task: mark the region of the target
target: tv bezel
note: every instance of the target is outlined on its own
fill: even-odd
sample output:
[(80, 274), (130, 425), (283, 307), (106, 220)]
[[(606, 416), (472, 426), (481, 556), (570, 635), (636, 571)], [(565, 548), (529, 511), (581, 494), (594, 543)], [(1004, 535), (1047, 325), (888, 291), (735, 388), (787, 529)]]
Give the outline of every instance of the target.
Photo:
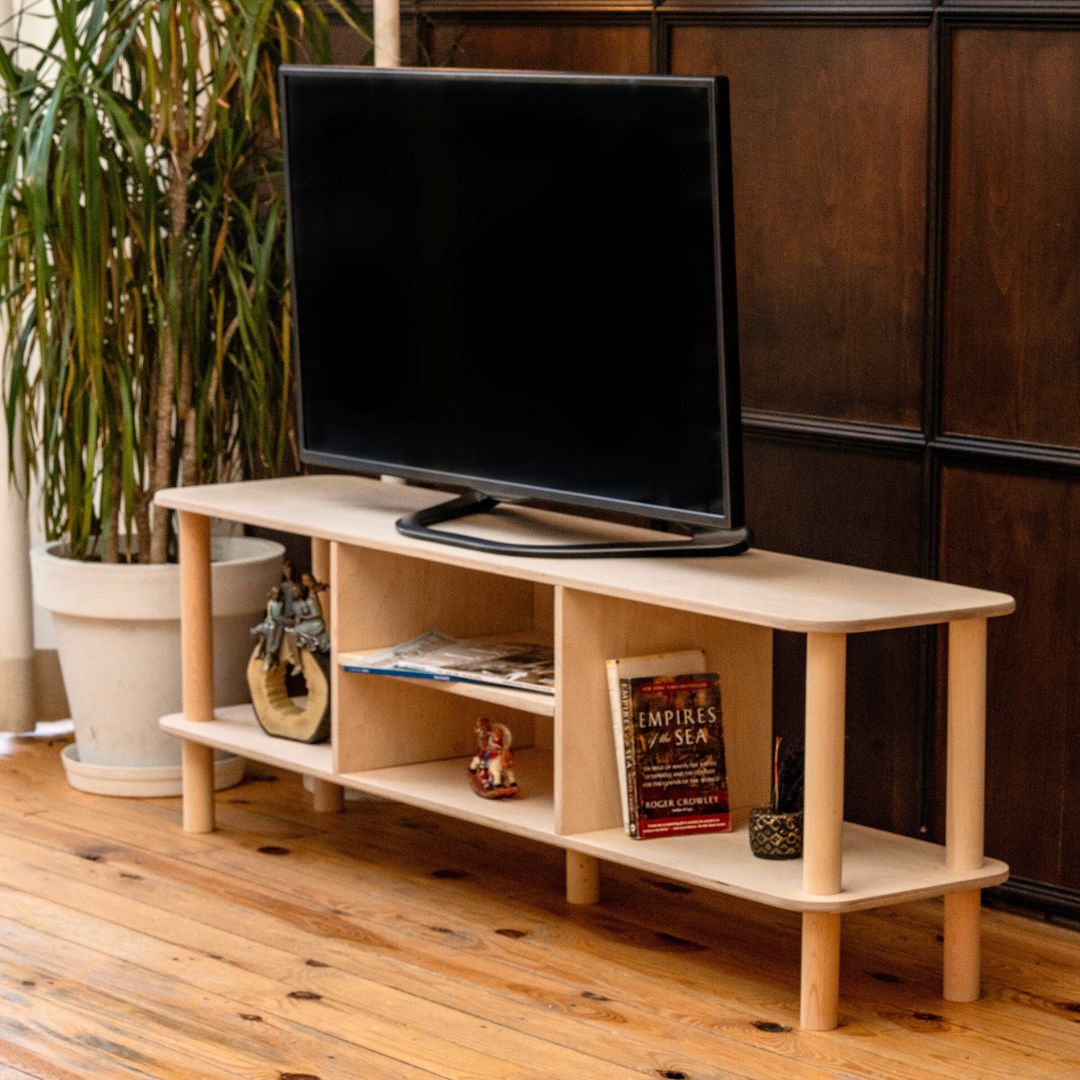
[[(327, 65), (281, 65), (278, 77), (285, 191), (287, 256), (292, 312), (292, 333), (296, 372), (296, 398), (300, 461), (304, 463), (364, 474), (395, 476), (452, 492), (478, 492), (504, 503), (539, 501), (559, 507), (629, 514), (657, 521), (726, 532), (744, 529), (740, 382), (734, 250), (735, 244), (728, 79), (720, 76), (617, 75), (448, 68), (374, 68)], [(713, 215), (718, 361), (718, 386), (722, 433), (720, 453), (723, 514), (624, 500), (436, 469), (423, 469), (399, 463), (312, 450), (306, 447), (300, 342), (300, 313), (295, 289), (292, 193), (289, 177), (288, 79), (295, 77), (330, 82), (346, 79), (462, 79), (498, 82), (696, 86), (707, 91), (711, 139), (715, 146), (710, 158)]]

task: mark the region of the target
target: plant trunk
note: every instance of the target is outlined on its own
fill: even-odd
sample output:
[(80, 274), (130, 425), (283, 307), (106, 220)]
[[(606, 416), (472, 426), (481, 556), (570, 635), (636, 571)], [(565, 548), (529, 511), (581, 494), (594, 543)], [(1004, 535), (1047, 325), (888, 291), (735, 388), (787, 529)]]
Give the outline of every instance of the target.
[(136, 536), (136, 547), (135, 558), (140, 564), (144, 564), (148, 561), (151, 543), (151, 532), (149, 506), (149, 495), (145, 492), (139, 492), (136, 498), (136, 505), (134, 517)]
[(109, 500), (108, 498), (108, 520), (103, 523), (107, 537), (105, 547), (102, 553), (102, 561), (106, 563), (115, 563), (119, 561), (119, 527), (122, 485), (121, 460), (119, 455), (114, 455), (108, 469)]
[[(170, 486), (175, 477), (173, 447), (184, 445), (190, 409), (191, 381), (190, 358), (186, 356), (182, 296), (184, 277), (188, 192), (192, 161), (192, 148), (187, 128), (188, 120), (185, 102), (185, 73), (175, 54), (170, 76), (172, 108), (167, 124), (171, 145), (172, 169), (168, 191), (169, 213), (169, 236), (166, 246), (166, 301), (162, 332), (162, 365), (156, 405), (155, 444), (150, 496)], [(155, 504), (153, 511), (150, 558), (151, 563), (164, 563), (168, 556), (170, 511)]]

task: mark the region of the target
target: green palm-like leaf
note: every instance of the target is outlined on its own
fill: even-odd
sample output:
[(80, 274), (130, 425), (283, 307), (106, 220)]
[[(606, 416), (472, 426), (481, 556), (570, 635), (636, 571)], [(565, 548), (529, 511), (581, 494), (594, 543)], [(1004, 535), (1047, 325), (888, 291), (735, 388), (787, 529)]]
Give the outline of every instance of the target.
[[(17, 40), (20, 17), (0, 29), (0, 301), (5, 317), (2, 335), (3, 407), (9, 440), (21, 439), (25, 459), (39, 470), (47, 534), (66, 541), (73, 556), (115, 558), (127, 549), (119, 537), (136, 535), (141, 558), (162, 559), (170, 546), (168, 517), (150, 518), (152, 494), (162, 486), (276, 472), (290, 453), (292, 375), (275, 71), (281, 62), (329, 59), (329, 27), (318, 0), (50, 0), (56, 29), (40, 47)], [(370, 40), (367, 25), (352, 0), (330, 0), (341, 18)]]

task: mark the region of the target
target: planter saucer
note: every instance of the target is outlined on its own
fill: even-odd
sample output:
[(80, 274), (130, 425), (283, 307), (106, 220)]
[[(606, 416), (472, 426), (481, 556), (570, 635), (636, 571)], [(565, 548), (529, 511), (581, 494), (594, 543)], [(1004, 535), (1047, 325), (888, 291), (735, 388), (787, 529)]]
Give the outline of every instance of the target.
[[(128, 797), (163, 797), (180, 795), (182, 790), (181, 765), (148, 767), (110, 766), (82, 763), (79, 759), (76, 743), (70, 743), (60, 753), (69, 784), (75, 789), (93, 794)], [(214, 774), (214, 790), (218, 791), (234, 786), (243, 780), (246, 762), (241, 757), (219, 751), (215, 753)]]

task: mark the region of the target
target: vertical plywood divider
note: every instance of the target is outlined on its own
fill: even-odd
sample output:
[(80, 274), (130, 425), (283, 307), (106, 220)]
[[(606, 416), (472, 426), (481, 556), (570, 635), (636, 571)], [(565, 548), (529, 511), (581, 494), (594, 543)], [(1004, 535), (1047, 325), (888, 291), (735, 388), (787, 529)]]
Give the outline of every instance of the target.
[(340, 742), (342, 707), (342, 696), (345, 690), (341, 669), (335, 659), (342, 649), (340, 633), (342, 608), (349, 605), (342, 603), (342, 596), (353, 583), (347, 580), (347, 559), (342, 558), (342, 544), (331, 542), (329, 548), (329, 578), (330, 582), (329, 597), (330, 625), (329, 629), (330, 643), (331, 725), (332, 767), (336, 773), (341, 771)]
[(555, 745), (555, 832), (565, 835), (621, 826), (621, 813), (616, 763), (604, 665), (612, 647), (611, 627), (605, 626), (602, 618), (604, 598), (558, 586), (555, 595), (556, 702)]
[(698, 648), (705, 649), (707, 668), (720, 673), (728, 780), (732, 806), (736, 811), (768, 801), (770, 784), (772, 633), (768, 629), (559, 587), (556, 591), (555, 619), (558, 678), (555, 743), (556, 830), (563, 835), (622, 826), (614, 736), (604, 662), (610, 658)]
[[(555, 586), (539, 583), (534, 583), (534, 626), (536, 630), (548, 635), (554, 641), (555, 609)], [(549, 751), (554, 751), (554, 721), (547, 717), (534, 717), (533, 740), (534, 746)]]
[(519, 712), (446, 694), (413, 681), (343, 673), (335, 660), (339, 652), (371, 650), (402, 642), (434, 627), (464, 638), (534, 628), (536, 598), (533, 583), (400, 555), (335, 544), (332, 562), (333, 599), (331, 613), (334, 666), (334, 768), (340, 772), (352, 772), (470, 754), (473, 748), (472, 724), (481, 714), (510, 725), (517, 747), (532, 744), (533, 719)]

